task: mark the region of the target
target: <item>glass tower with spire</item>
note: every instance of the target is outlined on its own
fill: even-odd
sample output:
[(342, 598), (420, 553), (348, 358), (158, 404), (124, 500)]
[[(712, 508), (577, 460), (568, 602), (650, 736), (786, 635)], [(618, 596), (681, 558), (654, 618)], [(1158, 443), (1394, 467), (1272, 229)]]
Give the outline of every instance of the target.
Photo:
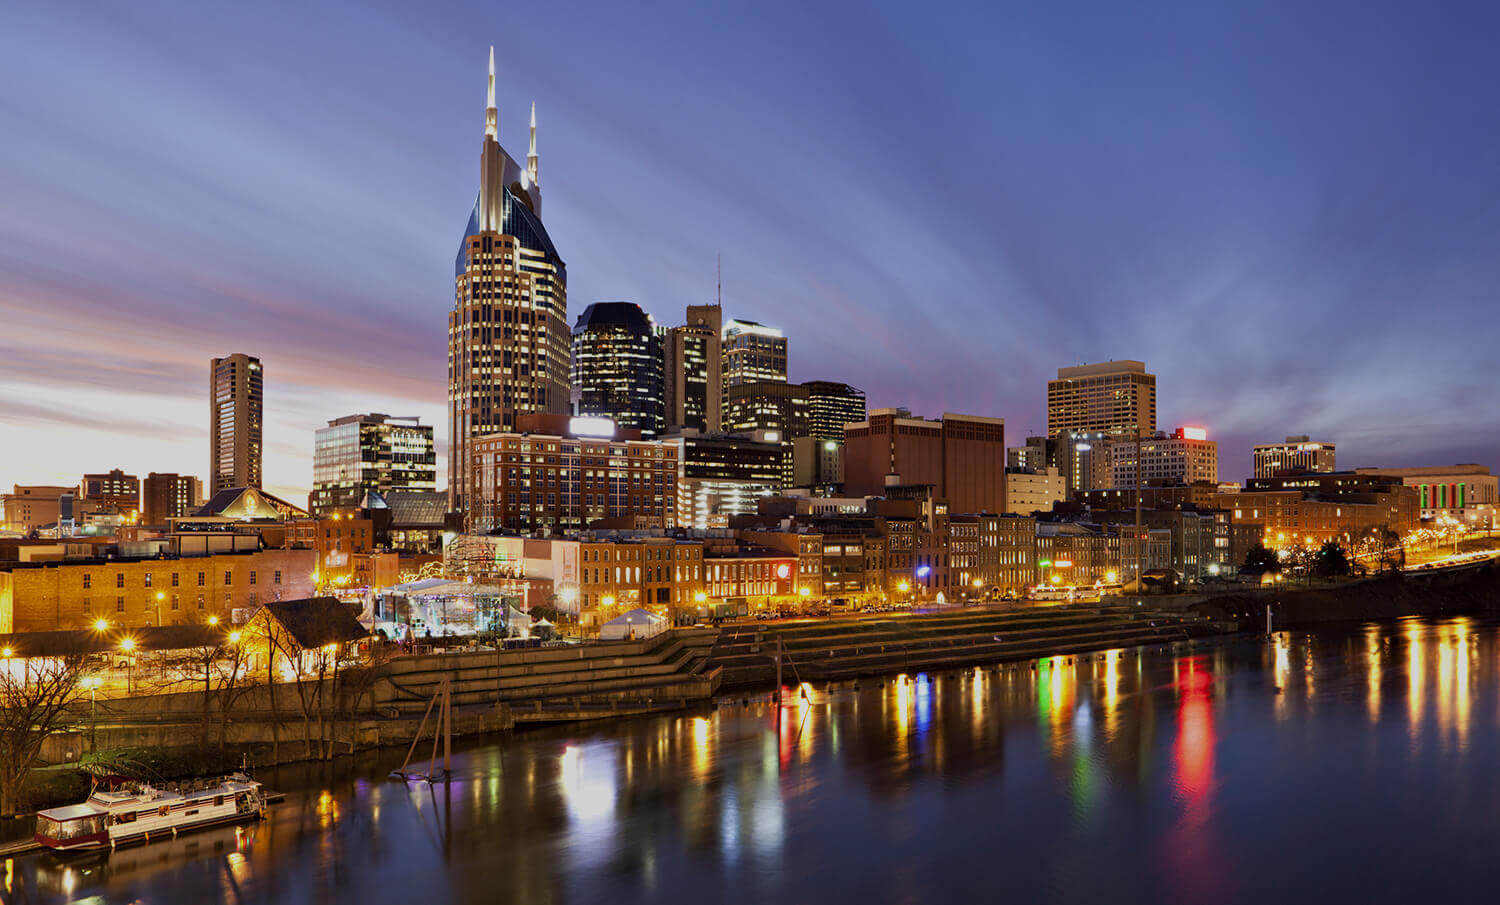
[(529, 155), (523, 167), (499, 143), (493, 46), (490, 50), (485, 132), (480, 159), (480, 187), (455, 260), (455, 303), (449, 318), (449, 502), (452, 509), (467, 513), (479, 484), (479, 464), (471, 454), (473, 438), (516, 429), (516, 416), (533, 412), (563, 414), (569, 411), (570, 334), (566, 306), (566, 269), (542, 222), (534, 103), (531, 112)]

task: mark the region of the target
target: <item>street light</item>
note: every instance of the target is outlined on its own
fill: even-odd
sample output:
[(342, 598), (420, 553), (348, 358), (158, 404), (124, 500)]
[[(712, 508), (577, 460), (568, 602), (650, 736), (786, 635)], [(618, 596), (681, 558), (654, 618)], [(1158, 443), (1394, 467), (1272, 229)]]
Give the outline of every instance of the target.
[(90, 754), (96, 750), (96, 691), (103, 681), (96, 676), (90, 676), (81, 680), (81, 684), (89, 690), (90, 696)]
[(231, 631), (228, 635), (228, 641), (233, 644), (238, 644), (242, 637), (241, 632), (237, 631)]
[(218, 617), (215, 615), (210, 615), (207, 619), (207, 624), (211, 626), (216, 626), (219, 621)]
[(96, 632), (102, 633), (108, 630), (110, 624), (103, 618), (99, 618), (93, 623), (93, 627)]

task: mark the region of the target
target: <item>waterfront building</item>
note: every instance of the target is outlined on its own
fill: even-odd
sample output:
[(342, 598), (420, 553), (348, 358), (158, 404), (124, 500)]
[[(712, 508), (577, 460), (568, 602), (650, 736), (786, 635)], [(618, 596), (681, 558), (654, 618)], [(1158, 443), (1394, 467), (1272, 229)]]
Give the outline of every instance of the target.
[(328, 421), (327, 426), (316, 430), (314, 441), (313, 488), (309, 498), (309, 509), (315, 516), (356, 508), (367, 493), (387, 493), (393, 490), (431, 491), (436, 490), (436, 470), (433, 427), (414, 417), (394, 417), (380, 413), (349, 415)]
[(1156, 429), (1156, 375), (1146, 372), (1143, 361), (1122, 360), (1098, 364), (1059, 368), (1057, 379), (1048, 382), (1048, 436), (1056, 437), (1071, 432), (1102, 432), (1112, 437), (1133, 437), (1139, 434), (1151, 435)]
[(668, 433), (686, 429), (708, 434), (720, 433), (722, 429), (723, 385), (722, 340), (722, 308), (717, 304), (686, 307), (687, 324), (669, 330), (665, 342), (665, 412)]
[(1051, 521), (1036, 523), (1037, 583), (1078, 586), (1091, 586), (1097, 583), (1112, 584), (1121, 581), (1121, 534), (1117, 531), (1107, 531), (1096, 525)]
[(602, 523), (612, 526), (670, 528), (678, 524), (681, 447), (673, 441), (642, 440), (637, 432), (616, 427), (606, 419), (534, 414), (516, 418), (517, 430), (474, 437), (471, 461), (476, 472), (466, 481), (474, 489), (466, 519), (466, 531), (569, 532)]
[(449, 315), (449, 456), (450, 508), (469, 511), (475, 492), (475, 443), (480, 437), (517, 430), (518, 418), (528, 413), (567, 414), (569, 406), (570, 333), (567, 320), (566, 268), (543, 223), (533, 106), (530, 152), (525, 167), (512, 158), (498, 142), (499, 120), (495, 97), (494, 53), (491, 47), (485, 130), (480, 157), (480, 187), (455, 260), (455, 304)]
[(786, 383), (787, 379), (787, 341), (781, 330), (752, 321), (735, 319), (724, 325), (722, 333), (722, 352), (723, 384), (726, 389), (741, 384), (765, 381)]
[(260, 487), (262, 482), (264, 374), (260, 359), (236, 352), (226, 357), (212, 359), (210, 370), (210, 495), (235, 487)]
[(867, 417), (866, 397), (865, 392), (846, 383), (830, 381), (808, 381), (799, 385), (806, 391), (807, 405), (807, 419), (806, 436), (824, 440), (831, 440), (843, 444), (845, 425), (863, 422)]
[(678, 525), (699, 529), (727, 527), (731, 517), (756, 514), (760, 499), (778, 494), (783, 486), (783, 452), (779, 437), (760, 432), (749, 435), (707, 434), (686, 431), (664, 439), (664, 443), (675, 447), (682, 470), (677, 503)]
[(1284, 443), (1260, 444), (1253, 446), (1253, 476), (1257, 478), (1269, 478), (1284, 472), (1336, 472), (1336, 446), (1332, 443), (1311, 440), (1308, 435), (1287, 436)]
[(619, 301), (591, 303), (579, 317), (572, 331), (571, 377), (574, 411), (576, 415), (609, 417), (622, 428), (639, 430), (645, 440), (661, 436), (665, 429), (665, 404), (663, 336), (650, 317), (635, 303)]
[(1219, 495), (1218, 507), (1233, 511), (1235, 524), (1260, 524), (1264, 544), (1276, 548), (1299, 546), (1315, 547), (1331, 539), (1345, 545), (1387, 528), (1403, 536), (1419, 526), (1421, 509), (1418, 490), (1404, 485), (1400, 477), (1344, 472), (1302, 474), (1250, 480), (1243, 491)]
[(881, 496), (889, 485), (932, 485), (933, 496), (947, 500), (956, 513), (1000, 512), (1005, 510), (1005, 451), (1003, 419), (947, 413), (935, 421), (912, 416), (906, 409), (876, 409), (865, 421), (845, 426), (844, 493), (853, 496)]
[(94, 505), (101, 511), (117, 514), (128, 519), (139, 519), (141, 507), (141, 489), (139, 477), (117, 468), (105, 473), (84, 474), (79, 486), (79, 498)]
[(1475, 463), (1449, 466), (1394, 468), (1357, 468), (1356, 474), (1367, 474), (1399, 479), (1405, 486), (1413, 488), (1418, 494), (1421, 519), (1462, 524), (1472, 529), (1482, 528), (1488, 530), (1494, 527), (1497, 502), (1497, 476), (1491, 474), (1487, 467)]
[[(1108, 457), (1112, 487), (1136, 487), (1138, 473), (1142, 484), (1188, 484), (1218, 481), (1217, 442), (1207, 439), (1205, 429), (1195, 427), (1180, 427), (1172, 434), (1158, 432), (1139, 441), (1132, 439), (1115, 439), (1108, 442)], [(1140, 461), (1137, 465), (1137, 448), (1139, 448)]]
[(227, 623), (242, 623), (262, 602), (310, 596), (313, 589), (316, 555), (312, 549), (254, 549), (195, 556), (161, 554), (40, 562), (0, 564), (0, 633), (51, 631), (92, 627), (100, 620), (114, 629), (204, 622), (211, 617)]
[(202, 480), (194, 476), (151, 472), (144, 481), (142, 487), (142, 524), (165, 527), (171, 519), (188, 515), (204, 502)]
[(988, 596), (1020, 598), (1037, 582), (1036, 531), (1037, 519), (1030, 515), (985, 513), (979, 516), (980, 537), (979, 556), (979, 575)]

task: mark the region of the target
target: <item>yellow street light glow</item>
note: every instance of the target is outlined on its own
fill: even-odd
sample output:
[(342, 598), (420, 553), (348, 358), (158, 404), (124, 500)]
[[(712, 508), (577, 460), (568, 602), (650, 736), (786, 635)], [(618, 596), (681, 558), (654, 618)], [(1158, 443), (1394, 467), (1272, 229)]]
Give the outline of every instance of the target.
[(975, 588), (981, 588), (984, 584), (983, 579), (976, 577), (972, 583)]
[(9, 658), (13, 656), (13, 649), (9, 647), (6, 647), (0, 650), (0, 656), (3, 656), (5, 658)]
[(811, 594), (811, 588), (805, 586), (798, 589), (799, 596), (804, 597), (809, 597)]
[(106, 619), (100, 618), (93, 623), (94, 631), (101, 632), (107, 631), (109, 625)]
[(694, 595), (695, 602), (701, 603), (706, 601), (707, 597), (706, 593), (703, 591), (697, 591)]
[(165, 596), (164, 592), (158, 591), (155, 596), (157, 601), (161, 601), (164, 600)]
[(616, 601), (615, 597), (611, 595), (606, 595), (601, 598), (601, 605), (608, 607), (614, 606)]
[(207, 620), (208, 625), (213, 626), (218, 624), (218, 616), (210, 615)]
[(119, 645), (122, 650), (128, 652), (134, 650), (136, 643), (133, 638), (127, 637), (121, 640)]
[(1061, 584), (1063, 580), (1062, 576), (1058, 575), (1051, 576), (1053, 584)]
[(1118, 580), (1118, 575), (1116, 571), (1108, 571), (1106, 574), (1105, 579), (1107, 583), (1114, 583)]
[(232, 643), (238, 643), (241, 639), (241, 633), (238, 631), (231, 631), (228, 636), (228, 640)]
[(902, 594), (908, 591), (910, 587), (909, 583), (904, 580), (898, 583), (897, 588)]

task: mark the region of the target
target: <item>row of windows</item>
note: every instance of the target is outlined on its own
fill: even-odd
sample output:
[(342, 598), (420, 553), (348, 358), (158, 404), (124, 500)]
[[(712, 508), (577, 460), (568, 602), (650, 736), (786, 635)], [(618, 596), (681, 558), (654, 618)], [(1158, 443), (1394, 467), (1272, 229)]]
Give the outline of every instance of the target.
[[(93, 587), (93, 573), (85, 572), (82, 577), (82, 587), (88, 589)], [(143, 587), (150, 588), (154, 586), (154, 573), (146, 572), (143, 576)], [(117, 572), (115, 586), (119, 588), (126, 588), (125, 572)], [(170, 576), (170, 587), (180, 587), (180, 573), (172, 572)], [(227, 586), (232, 584), (233, 574), (232, 570), (224, 570), (223, 584)], [(197, 586), (202, 587), (206, 585), (206, 572), (200, 571), (197, 574)], [(251, 570), (248, 574), (248, 584), (253, 585), (257, 584), (257, 571)], [(282, 574), (280, 570), (275, 570), (273, 580), (275, 584), (280, 584), (282, 580)]]

